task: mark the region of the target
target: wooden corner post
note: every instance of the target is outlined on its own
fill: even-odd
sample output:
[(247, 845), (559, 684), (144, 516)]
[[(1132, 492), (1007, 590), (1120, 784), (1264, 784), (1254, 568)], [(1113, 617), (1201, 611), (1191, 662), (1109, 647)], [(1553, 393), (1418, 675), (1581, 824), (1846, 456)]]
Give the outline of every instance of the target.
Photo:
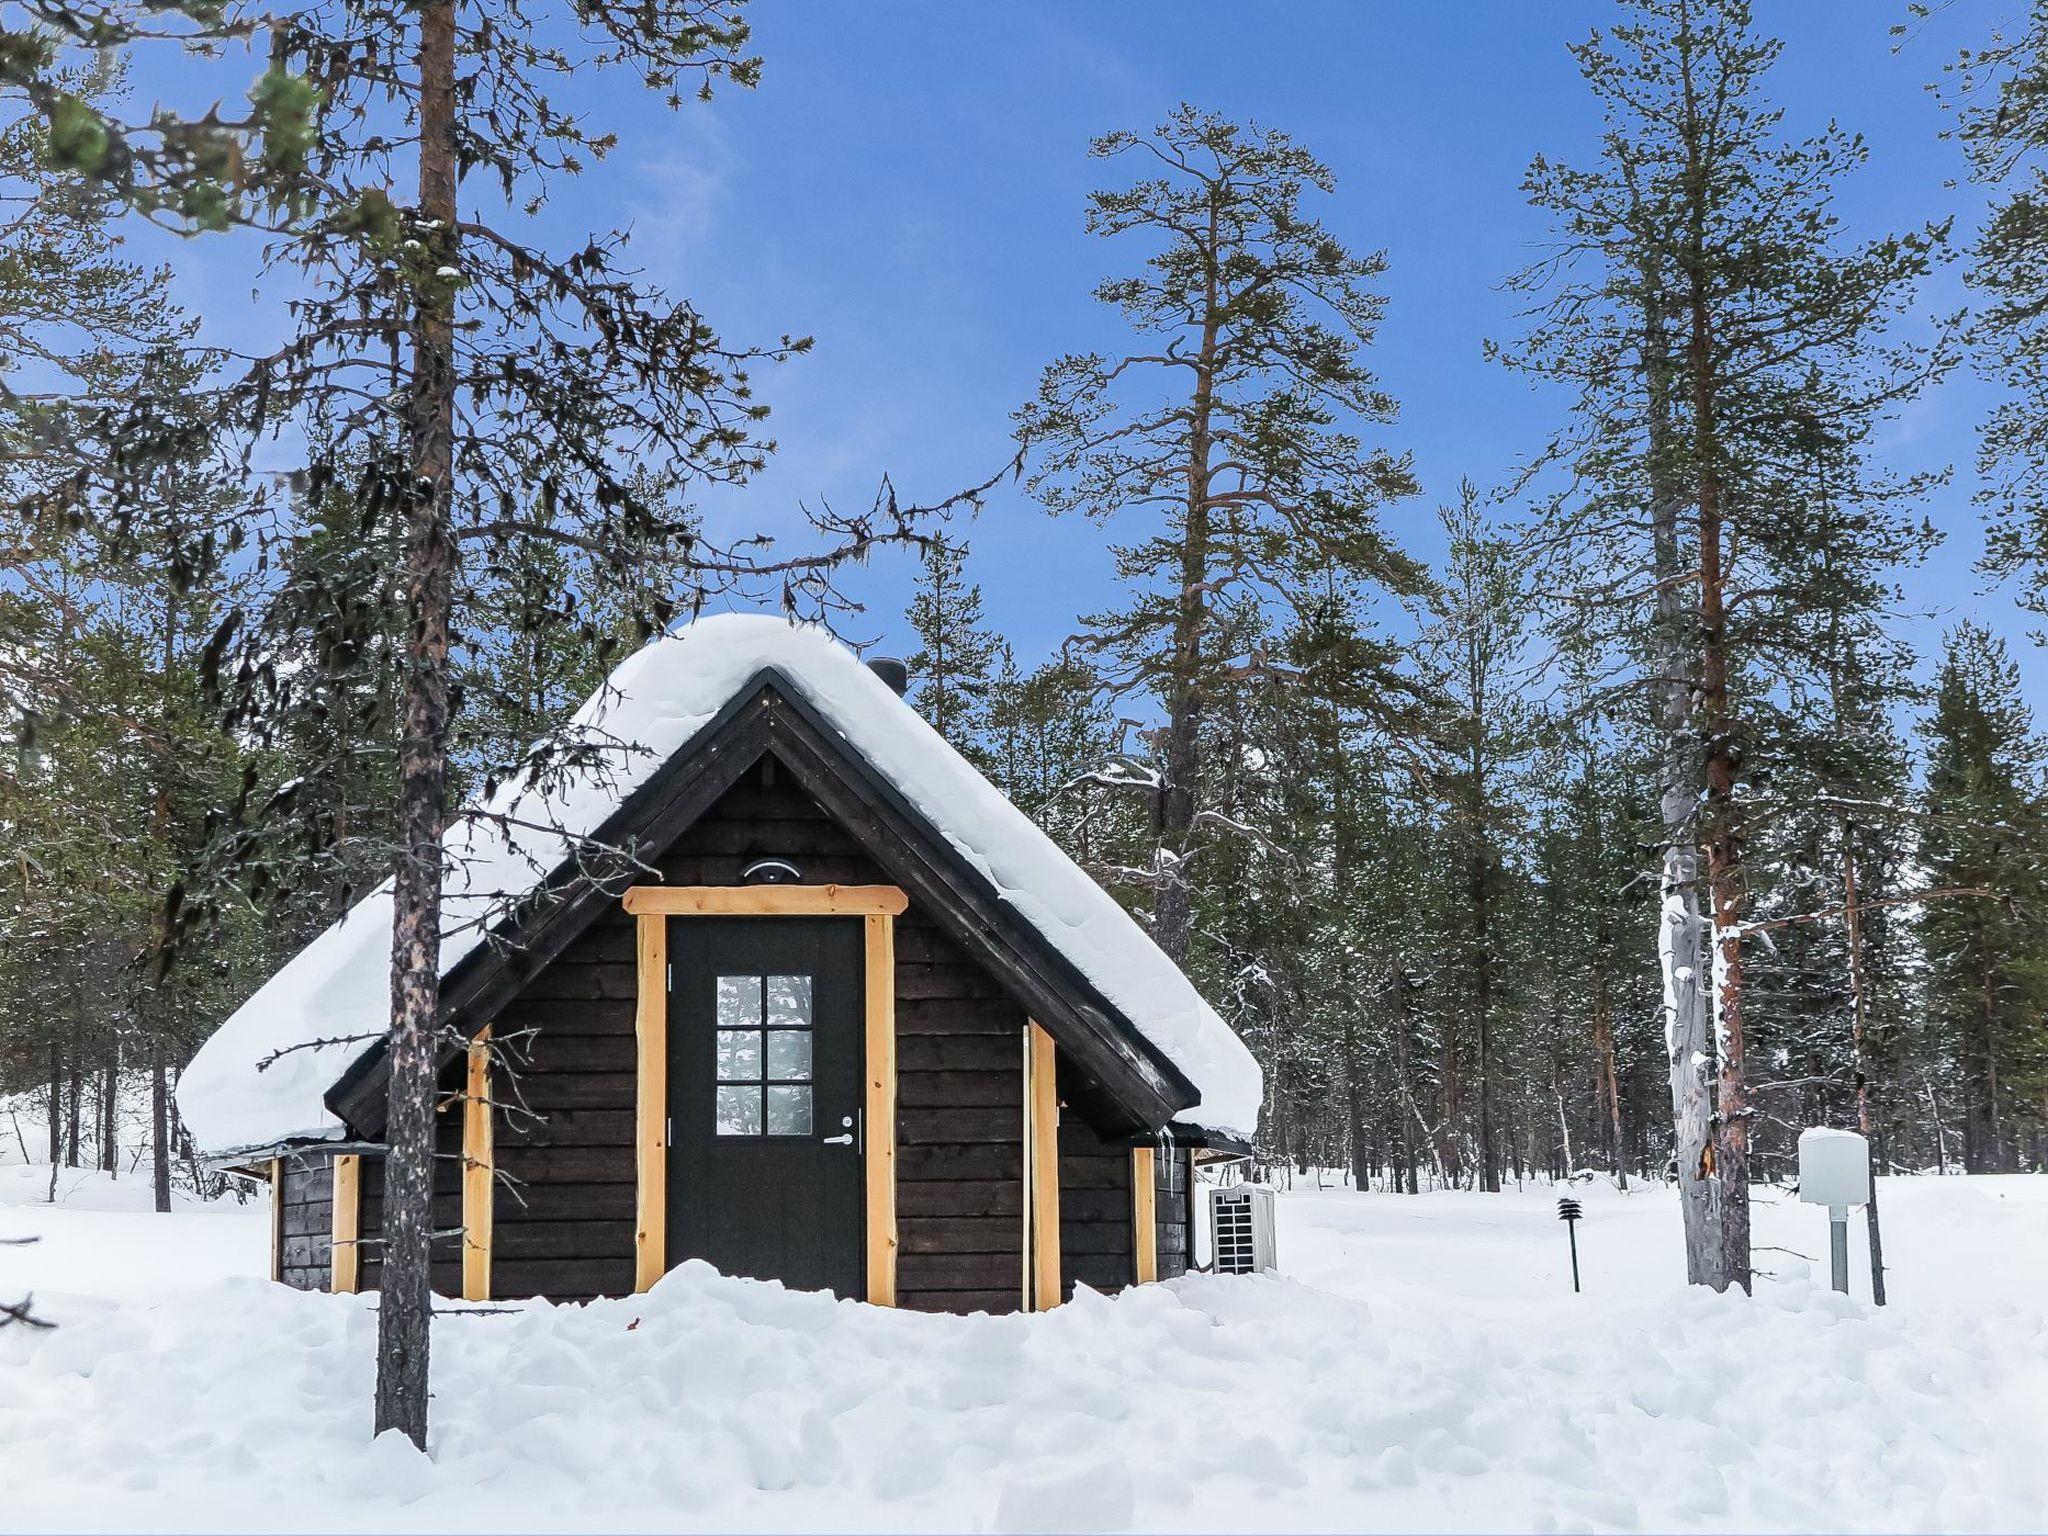
[(1031, 1299), (1033, 1310), (1047, 1310), (1061, 1303), (1061, 1260), (1057, 1077), (1055, 1042), (1035, 1020), (1027, 1025), (1028, 1036), (1026, 1081), (1027, 1189), (1030, 1215)]
[(271, 1194), (270, 1253), (270, 1277), (273, 1282), (281, 1282), (283, 1277), (284, 1224), (283, 1219), (283, 1158), (275, 1155), (269, 1161), (269, 1174)]
[(635, 1292), (648, 1291), (667, 1270), (667, 1024), (668, 1004), (667, 913), (657, 910), (637, 911), (637, 991), (636, 1024), (637, 1058)]
[(469, 1044), (464, 1102), (462, 1197), (463, 1222), (462, 1281), (464, 1300), (490, 1300), (495, 1179), (493, 1105), (490, 1093), (490, 1028), (486, 1025)]
[(360, 1288), (361, 1154), (337, 1154), (332, 1162), (332, 1207), (330, 1237), (331, 1291), (336, 1294), (355, 1294)]
[(866, 1072), (863, 1109), (866, 1258), (866, 1298), (872, 1305), (895, 1306), (898, 1246), (895, 1161), (897, 1079), (893, 915), (884, 912), (866, 914), (864, 991)]
[(1155, 1149), (1147, 1146), (1132, 1149), (1130, 1172), (1132, 1185), (1133, 1239), (1136, 1283), (1148, 1283), (1158, 1279), (1155, 1165)]

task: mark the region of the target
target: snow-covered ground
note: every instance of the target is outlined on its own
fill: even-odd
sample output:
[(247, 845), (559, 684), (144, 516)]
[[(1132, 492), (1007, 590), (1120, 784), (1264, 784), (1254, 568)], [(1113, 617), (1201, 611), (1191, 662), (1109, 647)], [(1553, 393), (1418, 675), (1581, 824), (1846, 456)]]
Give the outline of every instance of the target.
[(433, 1457), (368, 1437), (374, 1299), (297, 1295), (261, 1279), (268, 1217), (259, 1202), (149, 1213), (143, 1184), (64, 1174), (62, 1205), (39, 1205), (47, 1169), (0, 1168), (0, 1237), (41, 1233), (34, 1247), (0, 1247), (0, 1298), (33, 1288), (54, 1332), (0, 1331), (0, 1528), (1283, 1529), (2038, 1529), (2048, 1522), (2048, 1178), (1890, 1180), (1883, 1186), (1894, 1305), (1880, 1312), (1825, 1290), (1825, 1216), (1760, 1190), (1759, 1243), (1820, 1258), (1819, 1287), (1792, 1253), (1762, 1254), (1776, 1274), (1751, 1301), (1679, 1285), (1675, 1205), (1665, 1191), (1582, 1190), (1585, 1295), (1573, 1296), (1553, 1190), (1403, 1197), (1301, 1192), (1281, 1197), (1282, 1275), (1246, 1279), (1192, 1278), (1027, 1318), (949, 1320), (874, 1310), (683, 1268), (647, 1296), (583, 1307), (526, 1306), (437, 1323)]

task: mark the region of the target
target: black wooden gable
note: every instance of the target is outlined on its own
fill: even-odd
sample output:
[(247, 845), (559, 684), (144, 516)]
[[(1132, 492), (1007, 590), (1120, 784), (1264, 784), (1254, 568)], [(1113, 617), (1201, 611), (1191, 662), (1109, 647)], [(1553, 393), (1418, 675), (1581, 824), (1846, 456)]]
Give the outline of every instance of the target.
[[(723, 710), (627, 797), (609, 819), (584, 841), (598, 852), (585, 867), (563, 869), (443, 978), (442, 1016), (463, 1037), (474, 1034), (618, 899), (623, 886), (646, 881), (645, 869), (764, 756), (772, 756), (919, 906), (992, 974), (1024, 1009), (1049, 1031), (1086, 1080), (1081, 1090), (1090, 1119), (1105, 1131), (1139, 1134), (1158, 1131), (1200, 1097), (1191, 1082), (1044, 935), (1026, 921), (899, 790), (861, 757), (778, 669), (757, 673)], [(372, 1139), (383, 1135), (388, 1064), (381, 1045), (357, 1060), (327, 1094), (327, 1104), (353, 1131)]]

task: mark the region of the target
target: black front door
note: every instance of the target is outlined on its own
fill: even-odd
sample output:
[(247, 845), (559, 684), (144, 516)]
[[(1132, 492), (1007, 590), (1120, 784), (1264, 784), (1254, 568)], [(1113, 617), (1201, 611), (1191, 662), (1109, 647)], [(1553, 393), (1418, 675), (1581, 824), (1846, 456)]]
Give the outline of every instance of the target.
[(863, 923), (858, 917), (684, 917), (669, 919), (670, 987), (668, 1031), (671, 1125), (668, 1200), (669, 1265), (700, 1257), (724, 1272), (860, 1299), (864, 1293), (862, 1140), (859, 1120), (863, 1069)]

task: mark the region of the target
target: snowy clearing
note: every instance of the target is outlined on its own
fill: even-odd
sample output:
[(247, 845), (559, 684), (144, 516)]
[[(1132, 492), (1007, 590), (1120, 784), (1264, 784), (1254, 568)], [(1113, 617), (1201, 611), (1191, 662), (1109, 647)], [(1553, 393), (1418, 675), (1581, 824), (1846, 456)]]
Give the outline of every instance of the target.
[[(1895, 1305), (1881, 1312), (1816, 1287), (1797, 1257), (1764, 1253), (1780, 1273), (1750, 1302), (1677, 1285), (1677, 1212), (1667, 1191), (1583, 1190), (1586, 1294), (1574, 1298), (1552, 1191), (1402, 1196), (1299, 1192), (1281, 1197), (1281, 1276), (1188, 1279), (1027, 1318), (961, 1319), (890, 1313), (685, 1268), (639, 1299), (448, 1317), (436, 1326), (433, 1458), (368, 1436), (375, 1300), (297, 1294), (258, 1278), (268, 1222), (260, 1202), (148, 1213), (144, 1187), (67, 1172), (64, 1205), (38, 1205), (47, 1169), (0, 1168), (0, 1237), (42, 1233), (35, 1247), (0, 1248), (0, 1296), (32, 1288), (57, 1331), (0, 1333), (0, 1433), (10, 1474), (0, 1527), (76, 1528), (1423, 1529), (2035, 1529), (2048, 1505), (2048, 1178), (1896, 1179), (1883, 1184)], [(1825, 1216), (1759, 1189), (1758, 1243), (1824, 1256)]]

